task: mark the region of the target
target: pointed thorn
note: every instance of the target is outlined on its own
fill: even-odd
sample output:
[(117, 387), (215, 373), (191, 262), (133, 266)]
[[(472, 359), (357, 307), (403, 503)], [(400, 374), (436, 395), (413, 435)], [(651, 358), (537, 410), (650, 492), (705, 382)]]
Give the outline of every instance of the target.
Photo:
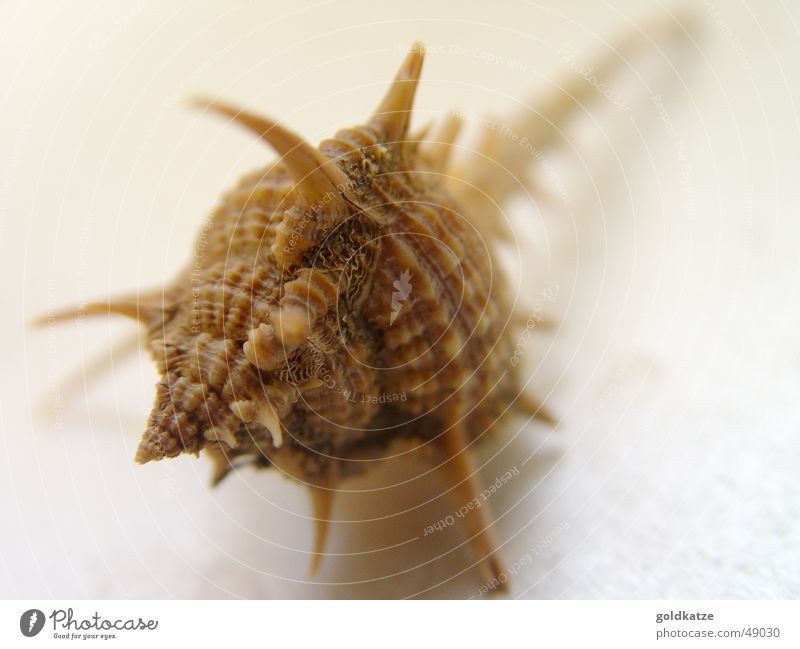
[(310, 573), (313, 577), (317, 572), (321, 562), (326, 542), (328, 532), (334, 494), (333, 490), (315, 486), (311, 486), (311, 499), (313, 516), (315, 520), (315, 534), (314, 539), (313, 554), (310, 566)]
[(482, 574), (486, 584), (492, 584), (492, 590), (496, 593), (503, 593), (508, 591), (507, 585), (508, 580), (502, 571), (495, 556), (493, 555), (488, 557), (482, 562), (481, 567)]
[(148, 446), (143, 442), (141, 442), (138, 447), (135, 457), (135, 463), (140, 464), (145, 464), (149, 462), (155, 458)]
[(516, 398), (515, 405), (518, 410), (547, 424), (552, 427), (556, 427), (559, 421), (550, 411), (532, 397), (530, 394), (523, 392)]
[(400, 141), (404, 139), (409, 125), (411, 112), (424, 58), (424, 45), (415, 41), (402, 64), (384, 98), (376, 110), (371, 120), (371, 124), (382, 131), (385, 141), (390, 142)]
[[(450, 488), (449, 496), (454, 506), (459, 509), (466, 503), (477, 501), (480, 492), (475, 479), (475, 470), (469, 456), (468, 441), (462, 423), (454, 423), (435, 441), (445, 462), (440, 467), (449, 482)], [(468, 538), (474, 554), (478, 558), (482, 559), (480, 568), (488, 583), (494, 583), (495, 578), (499, 581), (500, 570), (495, 554), (496, 548), (491, 532), (491, 525), (484, 507), (472, 510), (461, 520), (461, 524)]]
[(283, 445), (283, 433), (280, 421), (271, 403), (267, 401), (258, 409), (257, 417), (257, 421), (265, 427), (270, 433), (274, 445), (277, 449)]
[(206, 109), (227, 117), (249, 130), (267, 143), (281, 156), (281, 160), (289, 170), (298, 186), (303, 197), (310, 203), (323, 202), (346, 211), (346, 204), (338, 189), (348, 185), (347, 176), (317, 149), (307, 142), (300, 136), (269, 119), (220, 101), (195, 98), (190, 101), (191, 106), (201, 109)]
[(162, 314), (163, 310), (155, 306), (135, 301), (120, 301), (111, 302), (100, 302), (90, 303), (77, 307), (70, 308), (45, 314), (36, 318), (30, 322), (29, 326), (37, 328), (63, 322), (73, 318), (82, 318), (86, 316), (115, 314), (146, 322), (154, 319)]
[(418, 144), (422, 143), (428, 136), (434, 126), (431, 120), (425, 124), (417, 129), (410, 135), (409, 140), (411, 142)]
[(226, 478), (234, 467), (227, 460), (225, 463), (219, 462), (213, 467), (210, 482), (211, 486), (214, 487), (218, 486), (224, 478)]
[(235, 448), (238, 446), (238, 442), (233, 431), (228, 428), (221, 426), (213, 426), (202, 434), (206, 440), (226, 443), (231, 448)]
[(449, 157), (454, 143), (462, 126), (462, 120), (458, 115), (450, 113), (436, 125), (427, 139), (422, 142), (421, 149), (421, 154), (430, 168), (440, 173), (446, 169)]
[(210, 480), (211, 487), (215, 487), (235, 468), (232, 462), (233, 457), (222, 449), (211, 446), (206, 449), (206, 456), (211, 458), (212, 464), (212, 470)]

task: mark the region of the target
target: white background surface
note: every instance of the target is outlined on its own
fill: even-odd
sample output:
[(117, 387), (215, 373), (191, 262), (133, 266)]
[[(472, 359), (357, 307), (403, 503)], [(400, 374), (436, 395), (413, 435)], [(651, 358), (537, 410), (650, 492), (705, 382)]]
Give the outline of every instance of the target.
[[(270, 151), (237, 131), (181, 108), (180, 100), (194, 92), (217, 93), (279, 118), (315, 142), (342, 126), (359, 122), (374, 108), (410, 42), (420, 39), (431, 47), (418, 97), (415, 125), (455, 107), (472, 115), (507, 113), (518, 102), (534, 102), (571, 69), (558, 49), (566, 42), (578, 48), (587, 63), (638, 22), (676, 7), (657, 3), (504, 2), (453, 4), (407, 0), (401, 3), (172, 3), (5, 3), (0, 6), (0, 273), (4, 301), (2, 390), (0, 394), (0, 596), (11, 598), (224, 597), (472, 597), (481, 586), (457, 526), (423, 538), (424, 527), (453, 512), (443, 497), (398, 514), (442, 490), (435, 478), (410, 490), (376, 490), (365, 480), (337, 503), (327, 557), (316, 580), (306, 575), (312, 528), (303, 489), (268, 472), (241, 471), (211, 491), (207, 461), (190, 458), (138, 467), (131, 460), (151, 402), (155, 373), (146, 357), (121, 363), (102, 382), (59, 393), (63, 378), (134, 330), (132, 323), (101, 319), (48, 331), (26, 331), (25, 322), (49, 308), (159, 284), (189, 257), (194, 232), (221, 192), (243, 173), (269, 161)], [(553, 435), (542, 425), (510, 421), (497, 446), (481, 449), (482, 483), (516, 466), (521, 473), (489, 500), (513, 596), (547, 598), (783, 598), (800, 596), (798, 468), (800, 464), (800, 342), (798, 46), (800, 14), (792, 2), (697, 4), (704, 32), (686, 55), (656, 51), (632, 61), (613, 86), (632, 103), (627, 112), (600, 98), (568, 125), (562, 145), (546, 153), (556, 176), (544, 176), (534, 204), (518, 199), (509, 209), (538, 228), (518, 235), (539, 271), (517, 288), (530, 299), (546, 280), (559, 285), (552, 332), (535, 334), (526, 350), (535, 387), (562, 421)], [(403, 465), (386, 465), (385, 477), (403, 477)]]

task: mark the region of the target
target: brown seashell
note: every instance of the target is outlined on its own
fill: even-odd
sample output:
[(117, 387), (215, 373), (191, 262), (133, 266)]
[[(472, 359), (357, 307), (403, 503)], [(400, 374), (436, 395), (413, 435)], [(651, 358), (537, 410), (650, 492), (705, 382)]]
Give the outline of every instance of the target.
[[(500, 167), (519, 175), (528, 161), (517, 143), (487, 128), (480, 149), (453, 165), (448, 156), (461, 126), (458, 117), (448, 116), (422, 137), (408, 136), (408, 126), (423, 59), (422, 45), (413, 45), (382, 102), (365, 125), (344, 129), (315, 147), (277, 123), (217, 101), (198, 104), (252, 131), (280, 155), (279, 162), (249, 175), (224, 196), (197, 241), (204, 251), (164, 292), (89, 305), (81, 313), (119, 313), (141, 321), (150, 351), (162, 376), (136, 459), (139, 464), (185, 453), (203, 453), (213, 457), (215, 484), (236, 465), (275, 466), (311, 487), (317, 527), (313, 568), (319, 563), (335, 485), (373, 463), (353, 460), (380, 460), (394, 441), (428, 448), (449, 485), (456, 507), (477, 497), (468, 447), (502, 415), (515, 408), (546, 418), (538, 404), (522, 393), (517, 368), (508, 362), (523, 319), (514, 315), (493, 249), (504, 228), (497, 208), (513, 190)], [(500, 569), (484, 508), (476, 508), (462, 520), (487, 581), (496, 583)], [(556, 98), (550, 119), (559, 119), (592, 89), (581, 81)], [(521, 133), (540, 133), (542, 120), (520, 119), (511, 126)], [(403, 395), (403, 400), (380, 401), (386, 394)]]

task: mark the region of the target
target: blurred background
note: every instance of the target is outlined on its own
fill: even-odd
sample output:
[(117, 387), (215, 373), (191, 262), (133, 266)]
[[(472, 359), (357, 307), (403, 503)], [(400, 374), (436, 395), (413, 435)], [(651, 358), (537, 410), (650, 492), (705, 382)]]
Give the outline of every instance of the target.
[[(425, 529), (454, 513), (435, 477), (404, 489), (376, 487), (372, 477), (355, 483), (335, 507), (327, 555), (316, 578), (308, 575), (313, 524), (305, 490), (271, 472), (239, 471), (211, 490), (209, 462), (191, 457), (137, 467), (132, 459), (152, 401), (156, 372), (144, 354), (124, 360), (112, 346), (136, 330), (131, 322), (109, 317), (33, 331), (26, 323), (53, 308), (158, 285), (172, 277), (189, 257), (198, 226), (226, 188), (273, 157), (269, 149), (233, 127), (184, 108), (191, 94), (218, 95), (279, 119), (314, 142), (365, 118), (377, 104), (411, 42), (419, 39), (428, 49), (413, 125), (459, 110), (468, 126), (543, 104), (561, 84), (595, 84), (547, 147), (530, 159), (530, 191), (505, 206), (515, 234), (504, 255), (515, 295), (534, 305), (544, 286), (558, 287), (543, 307), (551, 327), (532, 330), (523, 350), (532, 390), (546, 401), (559, 426), (512, 420), (477, 457), (485, 487), (509, 471), (514, 476), (488, 500), (511, 598), (790, 598), (800, 596), (800, 437), (800, 246), (799, 6), (789, 2), (521, 2), (238, 2), (0, 2), (0, 272), (4, 302), (0, 421), (0, 596), (7, 598), (125, 598), (482, 597), (481, 580), (457, 524), (425, 534)], [(81, 369), (100, 358), (114, 367), (100, 381), (88, 381)], [(676, 25), (683, 37), (665, 44), (647, 25)], [(617, 67), (598, 79), (593, 66), (616, 51)], [(403, 463), (389, 463), (380, 480), (402, 481)], [(617, 43), (637, 33), (643, 46), (619, 53)]]

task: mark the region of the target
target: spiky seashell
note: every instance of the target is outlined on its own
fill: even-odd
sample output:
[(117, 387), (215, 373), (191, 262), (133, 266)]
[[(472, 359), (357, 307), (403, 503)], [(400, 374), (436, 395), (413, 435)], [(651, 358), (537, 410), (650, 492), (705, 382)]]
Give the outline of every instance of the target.
[[(521, 406), (531, 415), (540, 411), (531, 398), (522, 396), (517, 367), (509, 362), (519, 329), (493, 249), (502, 229), (497, 208), (511, 191), (496, 169), (521, 170), (519, 145), (489, 131), (475, 155), (452, 166), (448, 154), (461, 126), (457, 116), (447, 116), (421, 141), (407, 132), (423, 58), (422, 46), (413, 46), (377, 110), (365, 125), (344, 129), (315, 147), (277, 123), (220, 102), (199, 102), (203, 109), (224, 115), (268, 143), (281, 156), (278, 162), (247, 176), (224, 197), (197, 239), (198, 256), (163, 292), (84, 306), (82, 313), (115, 312), (138, 319), (160, 374), (155, 402), (135, 457), (138, 463), (201, 452), (213, 457), (216, 483), (235, 465), (275, 466), (311, 487), (317, 525), (315, 566), (322, 551), (331, 496), (337, 483), (386, 457), (395, 443), (428, 448), (430, 459), (445, 473), (458, 507), (477, 497), (467, 448), (505, 413)], [(461, 520), (489, 581), (496, 583), (499, 570), (484, 508), (475, 508)], [(540, 120), (512, 125), (521, 133), (538, 132)]]

